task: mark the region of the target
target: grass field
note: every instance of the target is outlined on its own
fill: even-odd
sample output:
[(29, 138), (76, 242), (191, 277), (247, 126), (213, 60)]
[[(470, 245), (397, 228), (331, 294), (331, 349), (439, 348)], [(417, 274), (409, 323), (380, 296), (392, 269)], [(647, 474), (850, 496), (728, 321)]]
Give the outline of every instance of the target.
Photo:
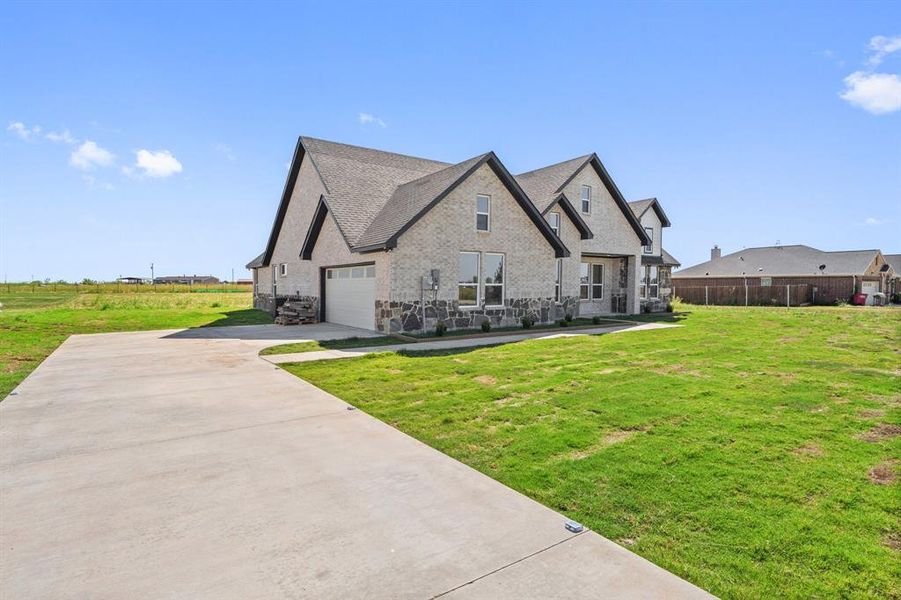
[(276, 345), (261, 350), (260, 355), (270, 355), (312, 352), (324, 350), (345, 349), (395, 345), (405, 343), (401, 339), (385, 336), (375, 337), (354, 337), (331, 340), (309, 341)]
[(145, 330), (220, 325), (234, 325), (272, 322), (267, 314), (250, 308), (252, 295), (248, 290), (199, 293), (186, 290), (177, 292), (143, 291), (150, 287), (131, 288), (126, 292), (77, 293), (70, 287), (59, 286), (62, 291), (38, 288), (33, 293), (30, 287), (22, 286), (8, 293), (0, 288), (0, 302), (3, 306), (0, 312), (0, 399), (2, 399), (66, 338), (71, 334)]
[(354, 359), (287, 365), (287, 369), (421, 440), (582, 523), (669, 570), (724, 598), (764, 598), (901, 597), (901, 488), (898, 481), (901, 444), (901, 311), (842, 308), (798, 309), (683, 307), (679, 328), (612, 335), (523, 342), (490, 348), (414, 354), (383, 353)]

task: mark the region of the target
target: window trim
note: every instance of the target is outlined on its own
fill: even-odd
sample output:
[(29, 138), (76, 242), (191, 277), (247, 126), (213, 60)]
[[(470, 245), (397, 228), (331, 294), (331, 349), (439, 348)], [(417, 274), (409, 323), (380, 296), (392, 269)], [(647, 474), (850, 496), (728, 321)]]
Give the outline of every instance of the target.
[(654, 227), (644, 227), (645, 232), (648, 236), (650, 240), (650, 244), (643, 246), (643, 254), (654, 254)]
[[(482, 267), (481, 252), (475, 251), (458, 251), (458, 282), (457, 305), (459, 309), (463, 310), (478, 309), (481, 305), (481, 297), (480, 293), (481, 285), (481, 271)], [(464, 254), (471, 254), (477, 256), (477, 275), (476, 282), (472, 283), (464, 283), (460, 282), (459, 263), (459, 257)], [(475, 304), (460, 304), (460, 287), (472, 287), (475, 286), (476, 292)]]
[[(486, 194), (476, 194), (476, 203), (475, 212), (476, 216), (475, 223), (476, 232), (491, 232), (491, 196)], [(484, 198), (487, 200), (488, 206), (487, 212), (483, 212), (479, 210), (479, 198)], [(486, 229), (479, 229), (479, 221), (478, 217), (481, 215), (486, 215)]]
[[(602, 263), (591, 263), (590, 274), (590, 290), (591, 300), (604, 300), (604, 287), (605, 265)], [(599, 283), (594, 280), (595, 267), (600, 267), (600, 281)], [(600, 296), (595, 297), (594, 293), (596, 287), (600, 287)]]
[[(506, 269), (506, 258), (504, 253), (494, 252), (484, 252), (485, 256), (497, 256), (501, 257), (502, 275), (502, 280), (500, 284), (493, 283), (489, 284), (485, 282), (485, 274), (482, 274), (480, 284), (483, 288), (481, 298), (485, 303), (485, 308), (501, 308), (505, 306), (505, 286), (507, 278)], [(500, 304), (487, 305), (487, 287), (501, 287), (501, 300)], [(482, 261), (480, 255), (480, 268), (484, 268), (484, 263), (487, 261)]]
[(560, 212), (550, 212), (548, 216), (553, 217), (556, 222), (556, 225), (551, 224), (549, 219), (549, 224), (552, 230), (559, 238), (560, 236), (561, 223), (560, 216)]
[(279, 277), (287, 277), (287, 263), (280, 263), (279, 268)]
[[(590, 185), (582, 184), (580, 190), (580, 198), (581, 202), (580, 206), (582, 213), (587, 214), (591, 214), (592, 196), (592, 188)], [(588, 195), (587, 199), (581, 194), (586, 190), (588, 191)], [(588, 210), (585, 209), (585, 205), (586, 201), (588, 204)]]

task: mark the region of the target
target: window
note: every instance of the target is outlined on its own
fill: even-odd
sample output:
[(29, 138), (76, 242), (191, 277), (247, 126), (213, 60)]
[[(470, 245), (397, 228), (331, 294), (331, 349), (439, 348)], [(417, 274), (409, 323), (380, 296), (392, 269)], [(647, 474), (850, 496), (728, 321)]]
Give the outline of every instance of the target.
[(555, 301), (560, 302), (562, 299), (561, 293), (562, 271), (562, 265), (563, 267), (562, 259), (557, 259), (555, 267)]
[(365, 268), (363, 267), (355, 267), (351, 269), (351, 277), (354, 278), (363, 278), (365, 274)]
[(580, 263), (580, 300), (590, 300), (590, 263)]
[(603, 298), (603, 278), (604, 270), (602, 264), (580, 263), (580, 300), (599, 300)]
[(658, 274), (658, 268), (655, 266), (648, 266), (648, 297), (655, 299), (659, 297)]
[(591, 277), (591, 282), (592, 286), (591, 291), (592, 300), (603, 299), (603, 291), (604, 287), (603, 284), (604, 264), (592, 264)]
[(641, 299), (647, 299), (647, 287), (648, 271), (648, 267), (643, 267), (640, 272), (641, 274), (639, 289), (639, 295)]
[(281, 277), (286, 277), (287, 275), (287, 264), (285, 263), (281, 263), (279, 269), (279, 273)]
[(504, 254), (486, 253), (484, 263), (484, 298), (486, 306), (504, 306)]
[(480, 254), (472, 252), (461, 252), (459, 256), (458, 299), (460, 306), (477, 306), (479, 303), (478, 291), (479, 291)]
[(558, 237), (560, 236), (560, 214), (556, 212), (551, 212), (548, 216), (548, 222), (551, 228)]
[(646, 234), (650, 240), (650, 244), (643, 246), (643, 254), (653, 254), (653, 245), (654, 233), (653, 228), (645, 227), (644, 230)]
[(586, 185), (581, 185), (581, 209), (583, 213), (590, 213), (591, 209), (591, 194), (592, 190), (590, 186)]
[(479, 231), (489, 231), (490, 225), (490, 197), (486, 195), (477, 195), (476, 202), (476, 229)]
[(368, 278), (374, 278), (375, 276), (375, 267), (374, 265), (372, 266), (367, 266), (365, 269), (365, 277)]

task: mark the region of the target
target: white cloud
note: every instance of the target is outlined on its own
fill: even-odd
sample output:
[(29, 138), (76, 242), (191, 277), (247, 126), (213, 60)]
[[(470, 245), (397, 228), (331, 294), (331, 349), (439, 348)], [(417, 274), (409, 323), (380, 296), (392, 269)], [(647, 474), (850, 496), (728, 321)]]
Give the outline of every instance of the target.
[(882, 36), (875, 36), (870, 39), (869, 48), (873, 53), (868, 59), (868, 64), (872, 66), (877, 66), (883, 61), (885, 57), (893, 53), (901, 50), (901, 36), (890, 37)]
[(387, 127), (387, 124), (380, 118), (372, 114), (368, 113), (359, 113), (358, 116), (359, 123), (364, 125), (371, 124), (375, 124), (383, 128)]
[(89, 188), (93, 189), (97, 188), (105, 190), (110, 191), (114, 190), (114, 187), (109, 182), (99, 181), (92, 175), (85, 174), (81, 176), (83, 180)]
[(844, 78), (845, 91), (841, 93), (840, 97), (853, 105), (858, 106), (873, 114), (885, 114), (901, 110), (901, 79), (898, 75), (881, 73), (869, 73), (862, 71), (857, 71)]
[(866, 225), (873, 226), (880, 225), (884, 223), (885, 221), (872, 217), (867, 217), (864, 222)]
[(78, 140), (72, 136), (69, 130), (65, 130), (61, 132), (48, 132), (45, 136), (45, 138), (51, 141), (55, 142), (59, 142), (71, 145), (78, 143)]
[[(174, 174), (179, 173), (183, 170), (182, 164), (167, 150), (153, 151), (142, 149), (136, 152), (137, 157), (135, 167), (143, 171), (143, 175), (151, 177), (162, 178), (168, 177)], [(131, 174), (132, 170), (123, 170), (127, 174)]]
[(70, 164), (75, 167), (84, 170), (92, 170), (97, 167), (104, 167), (109, 166), (116, 160), (114, 155), (91, 140), (87, 140), (71, 153)]
[(29, 128), (21, 122), (10, 122), (6, 130), (12, 132), (22, 139), (28, 141), (33, 137), (39, 135), (41, 131), (41, 126), (36, 126)]

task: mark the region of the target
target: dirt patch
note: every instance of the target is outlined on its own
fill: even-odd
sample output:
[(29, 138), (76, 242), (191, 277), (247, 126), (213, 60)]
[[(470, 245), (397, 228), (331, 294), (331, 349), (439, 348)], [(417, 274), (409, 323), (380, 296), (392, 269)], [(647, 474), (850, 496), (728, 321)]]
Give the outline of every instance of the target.
[(901, 532), (891, 532), (886, 535), (883, 541), (884, 545), (897, 552), (901, 552)]
[(662, 375), (684, 375), (699, 378), (707, 378), (708, 376), (700, 371), (688, 368), (681, 364), (673, 364), (651, 369), (653, 372)]
[(495, 377), (488, 375), (481, 375), (473, 378), (473, 380), (484, 385), (494, 385), (498, 382)]
[(466, 364), (470, 362), (466, 359), (458, 358), (451, 358), (452, 362), (460, 363), (462, 364)]
[(609, 446), (627, 441), (639, 433), (644, 430), (635, 429), (637, 430), (619, 430), (608, 433), (596, 443), (582, 450), (570, 453), (567, 457), (573, 460), (582, 460), (596, 453), (602, 449)]
[(821, 447), (818, 444), (810, 442), (792, 451), (793, 454), (797, 456), (808, 457), (818, 457), (823, 455), (824, 453)]
[(889, 485), (895, 481), (897, 477), (898, 467), (898, 461), (891, 460), (882, 463), (870, 469), (868, 473), (868, 477), (871, 482), (878, 485)]
[(868, 431), (858, 435), (857, 438), (863, 441), (872, 442), (877, 442), (894, 438), (901, 435), (901, 425), (881, 423), (877, 425)]
[(385, 371), (388, 373), (394, 375), (398, 375), (403, 373), (403, 371), (399, 369), (391, 368), (390, 368)]
[(596, 375), (606, 375), (614, 373), (621, 371), (621, 369), (611, 368), (606, 368), (595, 372)]
[(623, 538), (616, 540), (620, 545), (625, 546), (634, 546), (637, 542), (637, 540), (630, 538)]
[(863, 409), (858, 412), (858, 416), (865, 418), (870, 418), (881, 417), (885, 415), (885, 411), (880, 409)]

